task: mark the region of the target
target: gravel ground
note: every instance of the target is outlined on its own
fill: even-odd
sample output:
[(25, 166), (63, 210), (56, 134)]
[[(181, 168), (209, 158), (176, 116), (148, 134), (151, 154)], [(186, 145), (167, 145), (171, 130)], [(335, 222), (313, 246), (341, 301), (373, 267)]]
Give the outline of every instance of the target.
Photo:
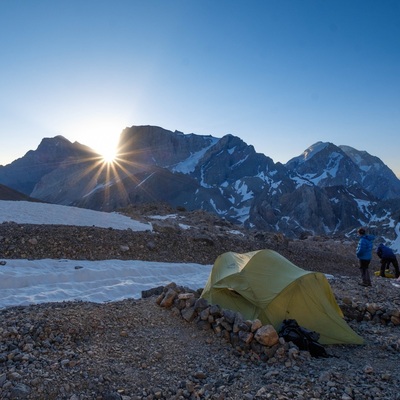
[[(253, 355), (233, 348), (211, 331), (201, 331), (172, 312), (157, 305), (154, 296), (138, 300), (128, 299), (123, 301), (103, 304), (80, 302), (52, 303), (4, 309), (0, 311), (0, 399), (65, 399), (72, 400), (95, 399), (101, 400), (170, 399), (400, 399), (400, 326), (383, 325), (374, 321), (349, 321), (350, 326), (367, 341), (363, 346), (326, 346), (331, 358), (312, 358), (302, 350), (297, 358), (291, 358), (289, 348), (282, 346), (277, 356), (267, 362), (262, 362)], [(205, 214), (180, 212), (178, 217), (155, 223), (153, 232), (139, 233), (106, 229), (32, 225), (0, 224), (0, 258), (49, 258), (98, 259), (112, 258), (211, 263), (224, 251), (247, 251), (272, 247), (300, 267), (336, 275), (331, 285), (339, 304), (350, 301), (356, 304), (373, 304), (400, 309), (400, 288), (393, 285), (393, 280), (373, 277), (373, 288), (358, 287), (359, 273), (354, 256), (355, 242), (342, 238), (310, 238), (292, 241), (278, 235), (255, 232), (245, 232)], [(139, 210), (126, 210), (131, 215), (149, 220), (155, 209)], [(177, 222), (191, 225), (191, 229), (182, 229), (177, 226)], [(379, 266), (374, 258), (372, 270)]]

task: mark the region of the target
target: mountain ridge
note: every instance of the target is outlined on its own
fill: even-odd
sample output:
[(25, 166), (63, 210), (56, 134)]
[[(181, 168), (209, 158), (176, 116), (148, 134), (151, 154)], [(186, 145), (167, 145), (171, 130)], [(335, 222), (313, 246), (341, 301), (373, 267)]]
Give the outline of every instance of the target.
[[(317, 142), (285, 164), (275, 163), (270, 157), (258, 152), (240, 138), (230, 134), (219, 138), (208, 136), (169, 131), (159, 127), (147, 125), (127, 128), (121, 132), (118, 158), (112, 166), (103, 165), (99, 155), (89, 148), (76, 142), (72, 144), (60, 136), (44, 139), (36, 151), (30, 151), (23, 157), (4, 167), (0, 167), (0, 183), (43, 201), (107, 211), (112, 211), (128, 205), (159, 201), (190, 210), (201, 209), (215, 214), (245, 228), (280, 232), (292, 237), (311, 234), (323, 234), (352, 233), (361, 224), (380, 231), (392, 242), (397, 239), (398, 224), (390, 217), (398, 212), (396, 199), (400, 199), (400, 180), (379, 158), (345, 145), (338, 146), (329, 142)], [(25, 177), (20, 173), (22, 166), (29, 172)]]

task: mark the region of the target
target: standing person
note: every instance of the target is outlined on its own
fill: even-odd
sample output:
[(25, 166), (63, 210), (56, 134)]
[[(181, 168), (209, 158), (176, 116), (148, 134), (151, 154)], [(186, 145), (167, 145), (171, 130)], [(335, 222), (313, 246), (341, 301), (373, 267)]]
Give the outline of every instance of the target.
[(375, 236), (366, 234), (366, 230), (364, 228), (360, 228), (357, 232), (360, 238), (358, 244), (356, 251), (356, 255), (359, 261), (359, 265), (361, 273), (362, 282), (359, 283), (360, 285), (365, 286), (371, 286), (371, 280), (369, 270), (369, 265), (372, 258), (373, 241), (375, 238)]
[(376, 252), (381, 261), (380, 275), (381, 277), (385, 277), (385, 270), (390, 268), (390, 264), (393, 264), (393, 266), (395, 270), (395, 278), (399, 278), (400, 274), (398, 262), (396, 256), (391, 248), (387, 247), (382, 242), (378, 247)]

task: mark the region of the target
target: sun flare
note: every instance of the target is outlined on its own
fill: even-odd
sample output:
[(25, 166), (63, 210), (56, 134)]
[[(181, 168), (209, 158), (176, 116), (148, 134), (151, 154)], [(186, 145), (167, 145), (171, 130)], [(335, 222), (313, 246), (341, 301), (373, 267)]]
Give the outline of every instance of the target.
[(110, 164), (114, 162), (116, 158), (117, 154), (116, 153), (116, 149), (114, 148), (108, 148), (110, 149), (103, 150), (101, 154), (102, 157), (104, 162)]
[(99, 158), (99, 160), (105, 164), (113, 164), (116, 159), (118, 151), (117, 149), (119, 141), (121, 123), (118, 118), (107, 115), (99, 116), (96, 112), (95, 114), (86, 116), (85, 118), (77, 120), (69, 127), (67, 131), (73, 131), (75, 136), (79, 142), (84, 144), (96, 152)]
[(108, 164), (111, 164), (115, 162), (118, 155), (117, 145), (118, 147), (117, 141), (113, 138), (103, 138), (102, 140), (98, 142), (95, 146), (93, 146), (94, 150), (98, 153), (101, 158), (101, 161)]

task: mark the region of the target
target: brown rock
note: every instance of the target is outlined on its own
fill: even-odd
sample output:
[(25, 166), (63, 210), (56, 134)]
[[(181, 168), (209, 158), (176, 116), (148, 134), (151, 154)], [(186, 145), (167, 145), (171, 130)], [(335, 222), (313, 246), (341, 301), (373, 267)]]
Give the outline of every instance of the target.
[(275, 329), (272, 325), (264, 325), (257, 330), (254, 335), (254, 339), (261, 344), (267, 346), (267, 347), (271, 347), (278, 343), (279, 342), (279, 338), (278, 334)]

